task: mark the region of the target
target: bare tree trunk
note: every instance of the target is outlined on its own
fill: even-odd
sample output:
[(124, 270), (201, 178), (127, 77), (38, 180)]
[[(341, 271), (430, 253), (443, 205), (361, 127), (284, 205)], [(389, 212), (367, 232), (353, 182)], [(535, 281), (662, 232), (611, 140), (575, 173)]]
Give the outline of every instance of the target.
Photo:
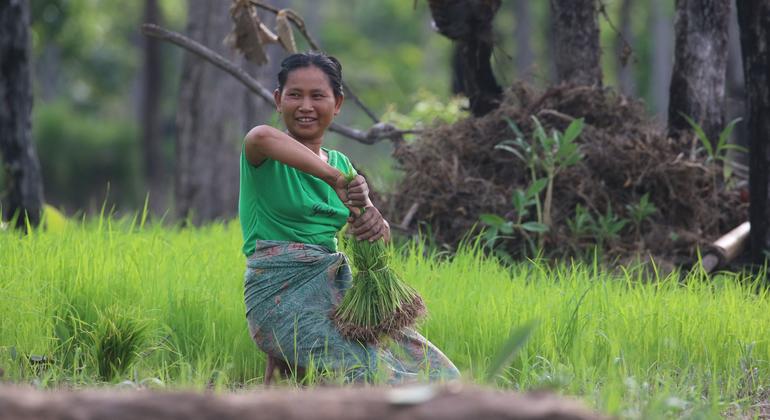
[(653, 106), (657, 114), (663, 116), (667, 115), (669, 100), (669, 87), (671, 79), (672, 57), (673, 54), (671, 46), (674, 39), (673, 23), (667, 15), (664, 4), (668, 1), (665, 0), (652, 0), (651, 5), (651, 22), (653, 42), (652, 55), (652, 70), (651, 92)]
[(597, 0), (549, 0), (555, 40), (555, 58), (558, 82), (564, 82), (573, 84), (602, 86), (602, 73), (600, 61), (600, 51)]
[(429, 0), (431, 15), (440, 33), (455, 42), (452, 61), (453, 77), (453, 93), (463, 92), (469, 99), (470, 109), (474, 116), (482, 116), (499, 106), (502, 93), (502, 89), (497, 82), (490, 63), (493, 45), (492, 21), (500, 6), (500, 0)]
[(618, 86), (620, 91), (627, 96), (636, 96), (636, 90), (634, 78), (633, 67), (630, 62), (631, 56), (630, 45), (634, 45), (631, 14), (634, 4), (634, 0), (623, 0), (621, 4), (619, 24), (620, 26), (620, 34), (617, 34), (615, 40), (615, 51), (618, 69)]
[(676, 138), (683, 132), (691, 132), (691, 128), (682, 114), (687, 115), (699, 124), (710, 139), (715, 142), (724, 125), (724, 101), (726, 77), (728, 28), (730, 7), (730, 0), (676, 0), (675, 29), (676, 36), (674, 66), (672, 73), (668, 114), (668, 126), (669, 136)]
[[(236, 213), (238, 194), (239, 151), (243, 135), (244, 113), (241, 108), (243, 95), (249, 94), (238, 81), (193, 54), (185, 53), (177, 117), (177, 127), (175, 189), (176, 213), (180, 218), (190, 217), (193, 224), (231, 217)], [(191, 38), (226, 56), (233, 55), (223, 44), (223, 40), (232, 26), (227, 3), (220, 0), (189, 0), (187, 32)]]
[(765, 0), (738, 0), (737, 5), (746, 89), (746, 101), (748, 113), (748, 130), (750, 141), (749, 156), (750, 176), (749, 180), (750, 198), (750, 221), (751, 225), (750, 240), (751, 253), (753, 262), (761, 265), (767, 257), (770, 250), (770, 172), (770, 102), (770, 3)]
[(38, 159), (31, 137), (31, 114), (32, 104), (29, 27), (30, 21), (29, 1), (25, 0), (3, 0), (0, 4), (0, 156), (4, 160), (5, 174), (8, 189), (3, 210), (3, 217), (10, 218), (18, 214), (17, 227), (24, 227), (27, 218), (32, 226), (37, 226), (40, 222), (42, 214), (43, 198), (42, 176)]
[[(727, 82), (726, 93), (726, 121), (731, 121), (740, 117), (744, 120), (735, 126), (733, 132), (733, 143), (739, 145), (748, 151), (749, 143), (745, 115), (746, 116), (744, 75), (742, 61), (740, 39), (740, 31), (737, 19), (737, 8), (731, 8), (728, 35), (728, 60), (726, 78)], [(728, 153), (729, 162), (737, 162), (744, 166), (748, 166), (748, 158), (746, 153), (732, 149)]]
[[(143, 74), (141, 119), (142, 133), (142, 147), (143, 165), (145, 185), (150, 196), (150, 205), (153, 214), (162, 214), (166, 208), (166, 187), (161, 142), (162, 141), (160, 119), (160, 92), (162, 84), (162, 68), (160, 52), (160, 40), (150, 37), (143, 37), (143, 49), (144, 53)], [(162, 24), (158, 0), (144, 0), (144, 23)]]
[(531, 10), (531, 5), (530, 0), (514, 0), (514, 12), (516, 23), (514, 33), (516, 48), (515, 64), (517, 74), (519, 78), (530, 82), (532, 81), (532, 72), (535, 59), (532, 44), (532, 22), (533, 16)]

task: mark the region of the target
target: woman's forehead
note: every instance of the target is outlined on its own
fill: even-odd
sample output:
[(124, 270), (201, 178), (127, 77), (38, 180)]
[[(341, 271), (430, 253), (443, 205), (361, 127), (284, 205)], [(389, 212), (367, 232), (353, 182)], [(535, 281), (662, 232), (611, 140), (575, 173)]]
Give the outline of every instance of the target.
[(329, 78), (322, 70), (314, 66), (309, 66), (295, 69), (288, 73), (285, 85), (285, 88), (308, 88), (331, 89)]

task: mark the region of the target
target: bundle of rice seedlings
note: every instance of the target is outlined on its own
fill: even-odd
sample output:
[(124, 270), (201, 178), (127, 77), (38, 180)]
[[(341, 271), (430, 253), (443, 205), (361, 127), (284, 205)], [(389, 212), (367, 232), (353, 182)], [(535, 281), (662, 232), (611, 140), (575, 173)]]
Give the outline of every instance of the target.
[[(368, 343), (376, 343), (382, 336), (392, 336), (405, 327), (413, 325), (425, 312), (425, 306), (422, 299), (414, 289), (402, 281), (389, 267), (389, 253), (383, 239), (372, 242), (365, 240), (361, 241), (353, 239), (349, 245), (354, 273), (352, 285), (332, 315), (339, 330), (344, 337)], [(348, 175), (349, 182), (355, 175)]]

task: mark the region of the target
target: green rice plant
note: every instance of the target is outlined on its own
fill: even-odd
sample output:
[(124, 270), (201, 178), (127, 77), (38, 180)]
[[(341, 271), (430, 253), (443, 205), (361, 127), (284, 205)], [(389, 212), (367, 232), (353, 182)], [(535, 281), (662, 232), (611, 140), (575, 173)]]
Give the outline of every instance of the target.
[(122, 312), (113, 307), (99, 313), (99, 319), (94, 327), (93, 336), (93, 351), (97, 374), (103, 381), (110, 381), (125, 374), (134, 364), (139, 357), (141, 352), (145, 350), (149, 337), (149, 326), (146, 322)]
[[(394, 334), (416, 322), (425, 312), (425, 306), (421, 298), (414, 289), (400, 279), (389, 265), (390, 253), (383, 239), (372, 241), (352, 239), (349, 244), (353, 266), (355, 270), (352, 285), (334, 311), (333, 318), (342, 335), (349, 338), (371, 343), (377, 342), (380, 337)], [(351, 172), (345, 175), (349, 183), (356, 175)], [(366, 209), (360, 209), (362, 214)]]
[[(449, 256), (427, 248), (428, 238), (389, 249), (388, 266), (409, 281), (430, 308), (430, 315), (420, 322), (420, 331), (461, 369), (464, 381), (483, 385), (510, 332), (532, 320), (539, 320), (536, 328), (494, 378), (495, 387), (525, 391), (547, 389), (583, 400), (588, 405), (617, 418), (746, 417), (758, 416), (770, 385), (770, 343), (765, 336), (770, 320), (770, 299), (763, 272), (756, 275), (723, 272), (713, 275), (675, 272), (662, 276), (638, 265), (606, 270), (598, 262), (566, 263), (533, 260), (504, 265), (483, 251), (483, 240), (469, 241)], [(149, 323), (150, 341), (122, 379), (157, 378), (169, 389), (249, 390), (261, 386), (265, 359), (248, 334), (243, 305), (243, 277), (246, 259), (239, 251), (243, 241), (237, 221), (181, 229), (152, 223), (131, 228), (131, 220), (107, 216), (69, 221), (62, 232), (34, 230), (27, 236), (11, 230), (0, 232), (0, 367), (6, 372), (2, 380), (51, 388), (107, 385), (95, 370), (93, 341), (80, 333), (80, 355), (73, 353), (70, 360), (81, 360), (78, 366), (64, 366), (56, 349), (61, 345), (54, 330), (70, 305), (87, 332), (98, 323), (98, 310), (113, 309)], [(52, 362), (44, 366), (31, 363), (28, 355), (44, 355)], [(325, 381), (318, 373), (303, 384), (314, 386)], [(289, 381), (280, 386), (299, 386)]]

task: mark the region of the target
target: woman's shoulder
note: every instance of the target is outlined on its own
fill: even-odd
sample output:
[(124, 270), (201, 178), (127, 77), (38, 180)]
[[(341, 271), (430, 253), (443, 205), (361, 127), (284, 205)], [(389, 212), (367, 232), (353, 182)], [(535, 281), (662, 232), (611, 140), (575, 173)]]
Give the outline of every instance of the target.
[(353, 166), (349, 158), (343, 152), (333, 149), (323, 147), (322, 149), (327, 153), (328, 159), (328, 164), (342, 170), (348, 171), (349, 170), (354, 170)]

